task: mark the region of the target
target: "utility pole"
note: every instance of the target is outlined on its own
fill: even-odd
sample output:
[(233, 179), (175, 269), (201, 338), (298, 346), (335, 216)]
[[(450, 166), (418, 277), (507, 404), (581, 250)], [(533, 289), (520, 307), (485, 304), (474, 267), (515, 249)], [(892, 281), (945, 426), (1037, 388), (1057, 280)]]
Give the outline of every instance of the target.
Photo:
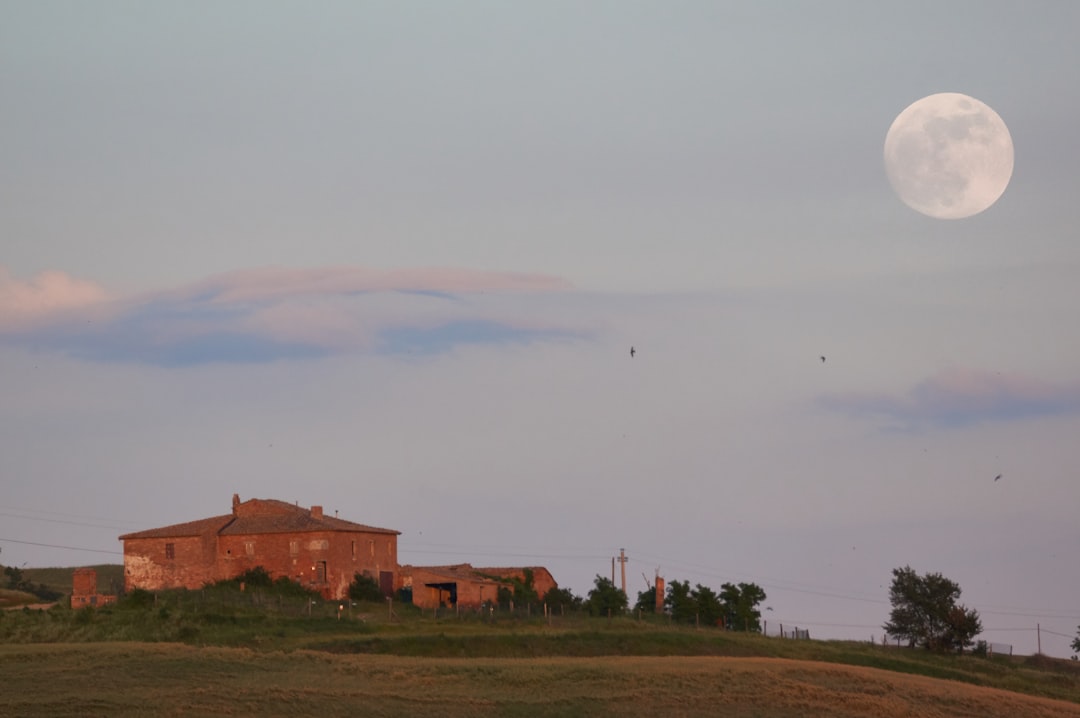
[(626, 594), (626, 563), (628, 559), (625, 555), (625, 550), (620, 547), (620, 554), (618, 560), (621, 565), (621, 588), (624, 594)]
[(1041, 628), (1039, 623), (1037, 623), (1037, 653), (1041, 656)]

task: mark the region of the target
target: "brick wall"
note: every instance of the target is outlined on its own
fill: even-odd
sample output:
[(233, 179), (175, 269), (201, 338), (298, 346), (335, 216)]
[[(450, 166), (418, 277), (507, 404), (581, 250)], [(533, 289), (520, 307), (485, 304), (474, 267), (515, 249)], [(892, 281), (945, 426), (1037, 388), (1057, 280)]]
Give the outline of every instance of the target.
[(140, 588), (152, 591), (173, 588), (200, 588), (205, 584), (216, 580), (214, 561), (215, 535), (206, 536), (128, 539), (124, 543), (125, 591)]
[(97, 575), (95, 569), (83, 568), (74, 569), (72, 583), (73, 587), (70, 602), (71, 607), (75, 609), (91, 606), (101, 606), (115, 603), (116, 595), (99, 594), (97, 590)]
[(190, 537), (125, 539), (125, 589), (161, 590), (171, 588), (197, 589), (205, 584), (234, 577), (248, 570), (262, 566), (275, 579), (284, 576), (333, 599), (344, 598), (356, 573), (367, 573), (378, 580), (381, 572), (397, 573), (396, 534), (332, 531), (298, 533), (279, 533)]

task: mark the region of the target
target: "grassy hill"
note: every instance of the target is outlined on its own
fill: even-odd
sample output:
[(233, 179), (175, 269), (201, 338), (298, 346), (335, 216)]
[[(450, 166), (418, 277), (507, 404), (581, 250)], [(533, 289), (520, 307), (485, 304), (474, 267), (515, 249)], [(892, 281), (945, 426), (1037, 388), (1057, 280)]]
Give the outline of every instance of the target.
[[(54, 685), (67, 670), (87, 668), (78, 680), (47, 696), (48, 710), (34, 712), (18, 692), (0, 695), (0, 715), (77, 715), (82, 694), (98, 714), (135, 715), (151, 701), (168, 698), (194, 714), (341, 715), (359, 710), (374, 715), (401, 715), (434, 708), (456, 715), (749, 715), (903, 715), (1080, 716), (1080, 663), (1043, 657), (948, 655), (856, 642), (795, 640), (670, 624), (664, 617), (595, 619), (579, 613), (549, 618), (502, 612), (431, 615), (410, 605), (352, 604), (315, 600), (295, 587), (256, 588), (227, 584), (191, 591), (133, 592), (115, 606), (73, 611), (62, 604), (48, 610), (0, 611), (0, 672), (23, 685)], [(36, 581), (58, 580), (72, 569), (53, 569), (58, 575), (37, 574)]]
[[(24, 579), (33, 583), (43, 585), (52, 590), (69, 596), (72, 589), (72, 575), (75, 567), (48, 567), (46, 568), (23, 568), (22, 572)], [(123, 589), (123, 566), (119, 564), (102, 564), (85, 567), (97, 570), (98, 592), (105, 594), (117, 594)]]
[(38, 603), (39, 599), (34, 594), (10, 589), (0, 589), (0, 609), (6, 608), (17, 607), (30, 604)]
[(11, 686), (49, 686), (47, 691), (0, 691), (0, 714), (7, 716), (129, 716), (156, 715), (364, 716), (414, 716), (420, 714), (467, 716), (648, 716), (713, 716), (877, 718), (968, 716), (996, 718), (1080, 718), (1080, 705), (998, 689), (872, 668), (778, 658), (655, 656), (500, 658), (422, 658), (407, 656), (336, 655), (300, 650), (287, 652), (168, 644), (99, 643), (79, 645), (0, 645), (0, 671)]

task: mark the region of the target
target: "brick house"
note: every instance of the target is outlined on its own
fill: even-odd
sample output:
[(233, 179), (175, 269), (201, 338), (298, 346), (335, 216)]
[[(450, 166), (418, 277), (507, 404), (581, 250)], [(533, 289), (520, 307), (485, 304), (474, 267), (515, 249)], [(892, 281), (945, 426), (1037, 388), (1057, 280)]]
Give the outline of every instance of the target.
[(478, 608), (488, 602), (496, 603), (498, 590), (501, 586), (509, 588), (511, 579), (524, 580), (526, 568), (533, 572), (533, 586), (542, 600), (546, 593), (557, 585), (549, 571), (544, 567), (490, 568), (477, 568), (466, 563), (446, 566), (401, 566), (400, 582), (403, 587), (411, 589), (413, 604), (421, 608), (445, 607)]
[(73, 583), (70, 604), (73, 609), (111, 605), (116, 602), (117, 596), (110, 594), (102, 594), (98, 592), (96, 569), (88, 568), (76, 568), (73, 573)]
[(397, 584), (397, 543), (398, 531), (368, 526), (324, 515), (321, 506), (306, 508), (276, 500), (252, 499), (242, 502), (238, 495), (233, 495), (231, 514), (122, 535), (124, 559), (125, 590), (140, 589), (200, 588), (207, 583), (229, 579), (256, 567), (263, 567), (273, 578), (286, 577), (331, 599), (344, 598), (356, 573), (365, 573), (377, 579), (384, 593), (390, 595)]

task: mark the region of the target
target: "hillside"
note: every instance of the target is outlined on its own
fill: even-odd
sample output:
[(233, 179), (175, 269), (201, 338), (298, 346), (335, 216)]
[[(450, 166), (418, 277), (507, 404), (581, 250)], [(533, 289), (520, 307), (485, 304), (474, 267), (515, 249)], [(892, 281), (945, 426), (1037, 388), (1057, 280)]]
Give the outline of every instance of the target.
[(5, 691), (0, 694), (0, 714), (11, 716), (79, 716), (91, 713), (114, 716), (146, 715), (147, 706), (159, 706), (165, 715), (347, 716), (412, 716), (418, 713), (472, 716), (726, 716), (863, 718), (974, 716), (996, 718), (1080, 718), (1080, 705), (928, 677), (853, 666), (777, 658), (620, 656), (599, 658), (421, 658), (397, 656), (343, 656), (307, 651), (286, 652), (160, 644), (105, 644), (0, 646), (0, 669), (9, 685), (50, 686), (48, 691)]
[[(72, 589), (72, 575), (75, 567), (47, 567), (45, 568), (27, 568), (21, 569), (24, 579), (37, 584), (41, 584), (50, 589), (69, 596)], [(97, 570), (98, 586), (98, 592), (105, 594), (116, 594), (122, 590), (124, 577), (122, 564), (103, 564), (85, 567)]]

